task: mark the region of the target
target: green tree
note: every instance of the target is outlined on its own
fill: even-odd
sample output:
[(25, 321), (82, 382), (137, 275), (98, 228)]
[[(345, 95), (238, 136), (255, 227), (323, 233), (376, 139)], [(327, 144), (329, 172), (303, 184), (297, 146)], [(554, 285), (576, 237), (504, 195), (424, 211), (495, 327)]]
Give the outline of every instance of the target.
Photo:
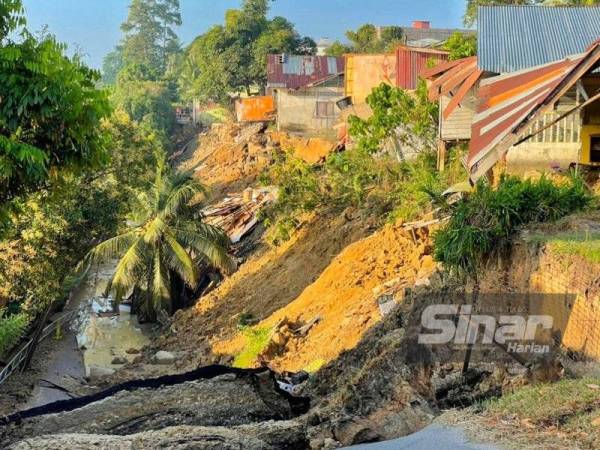
[(340, 57), (344, 55), (344, 54), (351, 53), (353, 49), (349, 46), (344, 44), (338, 40), (336, 40), (326, 51), (327, 56)]
[(266, 56), (270, 53), (296, 53), (303, 54), (314, 53), (316, 45), (312, 39), (300, 36), (289, 21), (281, 17), (276, 17), (271, 20), (267, 18), (269, 2), (265, 0), (244, 0), (241, 9), (234, 9), (226, 11), (224, 24), (215, 26), (202, 35), (196, 38), (188, 48), (181, 65), (179, 80), (180, 91), (185, 99), (196, 97), (206, 101), (210, 100), (225, 103), (229, 100), (230, 95), (243, 91), (248, 93), (253, 87), (263, 91), (266, 84)]
[(354, 31), (350, 30), (346, 32), (346, 36), (351, 44), (352, 51), (356, 53), (376, 53), (392, 51), (401, 41), (403, 33), (401, 27), (384, 27), (379, 29), (375, 26), (371, 24), (366, 24)]
[(179, 4), (179, 0), (132, 0), (126, 22), (122, 24), (121, 29), (124, 33), (122, 44), (122, 53), (123, 65), (140, 65), (149, 68), (148, 75), (152, 74), (151, 80), (156, 80), (165, 74), (170, 56), (180, 51), (179, 39), (172, 27), (182, 25)]
[(102, 71), (102, 82), (106, 85), (113, 85), (116, 83), (119, 72), (123, 69), (124, 65), (122, 48), (119, 45), (115, 50), (109, 53), (103, 58)]
[(200, 281), (201, 267), (209, 265), (228, 272), (232, 267), (232, 262), (226, 251), (229, 241), (226, 235), (218, 228), (202, 223), (198, 203), (191, 204), (192, 199), (204, 192), (203, 186), (193, 178), (191, 172), (170, 173), (163, 164), (159, 164), (154, 184), (149, 192), (140, 195), (138, 204), (131, 218), (136, 225), (125, 232), (98, 245), (87, 256), (85, 263), (97, 263), (116, 258), (120, 258), (110, 284), (110, 290), (114, 293), (116, 302), (120, 302), (126, 293), (133, 289), (137, 292), (140, 312), (150, 319), (154, 319), (159, 311), (172, 312), (174, 303), (180, 301), (185, 288), (195, 289)]
[(454, 32), (444, 44), (442, 48), (450, 53), (449, 58), (452, 60), (456, 60), (467, 57), (473, 56), (477, 54), (477, 36), (474, 34), (469, 34), (458, 32)]
[[(0, 41), (0, 83), (2, 90), (0, 105), (0, 210), (4, 210), (10, 201), (16, 196), (42, 187), (51, 176), (57, 176), (62, 169), (71, 171), (100, 165), (106, 161), (106, 154), (103, 134), (99, 132), (101, 120), (110, 114), (110, 106), (107, 93), (96, 88), (100, 74), (82, 64), (77, 56), (70, 58), (65, 55), (65, 46), (57, 42), (52, 36), (34, 37), (23, 28), (24, 21), (19, 1), (2, 2), (0, 25), (3, 35)], [(20, 39), (16, 42), (9, 37), (20, 33)]]

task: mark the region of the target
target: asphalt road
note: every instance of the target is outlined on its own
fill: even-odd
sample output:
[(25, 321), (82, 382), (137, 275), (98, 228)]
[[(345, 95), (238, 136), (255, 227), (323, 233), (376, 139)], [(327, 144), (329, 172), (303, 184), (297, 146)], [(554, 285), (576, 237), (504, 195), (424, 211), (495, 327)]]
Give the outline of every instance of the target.
[(500, 450), (500, 447), (489, 446), (470, 443), (465, 436), (463, 431), (459, 428), (454, 428), (437, 425), (430, 425), (419, 432), (399, 439), (379, 443), (362, 445), (351, 447), (352, 450), (401, 450), (405, 449), (416, 450), (429, 450), (433, 449), (448, 450)]

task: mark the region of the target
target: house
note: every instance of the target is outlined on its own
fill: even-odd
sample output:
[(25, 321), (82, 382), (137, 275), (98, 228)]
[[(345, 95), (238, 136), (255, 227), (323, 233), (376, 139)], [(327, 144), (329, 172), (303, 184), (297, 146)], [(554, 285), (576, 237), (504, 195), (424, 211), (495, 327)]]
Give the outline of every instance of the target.
[(402, 27), (403, 34), (402, 39), (403, 45), (410, 47), (419, 47), (421, 48), (438, 46), (450, 38), (454, 33), (459, 32), (466, 34), (475, 33), (470, 30), (448, 29), (432, 28), (429, 21), (418, 20), (413, 22), (411, 27)]
[(278, 54), (269, 54), (267, 58), (267, 84), (266, 86), (267, 94), (271, 94), (276, 89), (296, 89), (344, 72), (344, 59), (340, 57)]
[[(565, 167), (575, 163), (594, 162), (584, 156), (590, 144), (585, 139), (583, 128), (590, 119), (586, 115), (591, 107), (580, 107), (594, 90), (591, 85), (593, 76), (587, 75), (559, 97), (549, 96), (538, 105), (534, 104), (539, 92), (528, 90), (532, 86), (538, 89), (549, 90), (555, 86), (543, 83), (550, 78), (558, 83), (559, 63), (573, 61), (600, 37), (600, 8), (592, 7), (577, 8), (518, 6), (479, 7), (478, 37), (479, 48), (477, 57), (440, 65), (436, 68), (423, 71), (422, 75), (430, 80), (430, 98), (441, 103), (438, 164), (442, 169), (446, 146), (451, 142), (470, 141), (470, 150), (468, 161), (472, 179), (478, 178), (501, 158), (506, 161), (508, 171), (520, 172), (533, 168)], [(496, 134), (504, 117), (519, 119), (518, 135), (532, 135), (525, 139), (517, 139), (507, 148), (500, 134)], [(569, 108), (582, 108), (580, 113), (564, 115)], [(516, 104), (522, 108), (516, 109), (522, 115), (515, 117), (511, 110)], [(557, 73), (547, 72), (548, 67), (556, 69)], [(491, 122), (485, 123), (490, 116), (496, 119)], [(526, 105), (518, 103), (524, 96)], [(497, 115), (500, 110), (504, 110), (505, 116)], [(514, 135), (516, 130), (510, 130), (507, 135)], [(485, 104), (489, 100), (495, 105)]]
[(317, 56), (326, 56), (327, 52), (327, 51), (333, 44), (335, 42), (325, 36), (317, 41)]
[(334, 139), (337, 133), (333, 128), (338, 119), (341, 110), (335, 104), (344, 97), (344, 73), (339, 73), (298, 88), (279, 88), (275, 90), (278, 130), (292, 132), (313, 137), (319, 136)]

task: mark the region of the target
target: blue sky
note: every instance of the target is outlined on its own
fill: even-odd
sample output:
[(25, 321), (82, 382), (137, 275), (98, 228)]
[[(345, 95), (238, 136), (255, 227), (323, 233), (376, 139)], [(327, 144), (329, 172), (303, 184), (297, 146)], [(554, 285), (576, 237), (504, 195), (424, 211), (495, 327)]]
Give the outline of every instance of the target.
[[(354, 29), (366, 22), (381, 25), (408, 25), (413, 20), (430, 20), (435, 28), (460, 27), (466, 0), (276, 0), (271, 7), (271, 15), (281, 15), (292, 21), (300, 33), (317, 39), (321, 37), (342, 38), (346, 29)], [(95, 67), (100, 67), (103, 56), (115, 47), (121, 37), (119, 27), (126, 17), (129, 0), (24, 0), (30, 30), (35, 31), (47, 25), (50, 32), (71, 47), (79, 46), (87, 56), (87, 63)], [(187, 43), (216, 23), (222, 23), (226, 9), (239, 7), (241, 0), (180, 0), (183, 24), (177, 31), (183, 43)]]

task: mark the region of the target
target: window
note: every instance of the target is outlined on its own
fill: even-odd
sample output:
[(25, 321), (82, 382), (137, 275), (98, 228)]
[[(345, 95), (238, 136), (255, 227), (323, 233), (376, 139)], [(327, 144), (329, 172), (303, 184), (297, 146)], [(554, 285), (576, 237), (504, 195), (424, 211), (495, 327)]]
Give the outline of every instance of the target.
[(319, 117), (331, 117), (335, 116), (334, 106), (335, 106), (333, 102), (327, 101), (317, 101), (316, 106), (316, 116)]

